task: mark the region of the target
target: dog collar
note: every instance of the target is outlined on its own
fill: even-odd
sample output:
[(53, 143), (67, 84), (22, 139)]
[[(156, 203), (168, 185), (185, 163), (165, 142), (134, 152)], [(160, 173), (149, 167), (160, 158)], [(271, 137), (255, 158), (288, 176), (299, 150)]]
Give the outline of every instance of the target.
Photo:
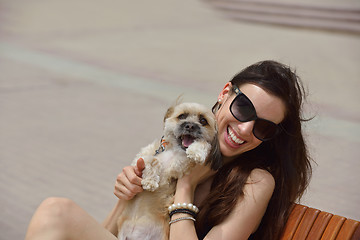
[(155, 156), (164, 151), (165, 151), (165, 148), (169, 143), (165, 141), (164, 137), (163, 135), (160, 141), (160, 145), (159, 147), (155, 152), (154, 156)]

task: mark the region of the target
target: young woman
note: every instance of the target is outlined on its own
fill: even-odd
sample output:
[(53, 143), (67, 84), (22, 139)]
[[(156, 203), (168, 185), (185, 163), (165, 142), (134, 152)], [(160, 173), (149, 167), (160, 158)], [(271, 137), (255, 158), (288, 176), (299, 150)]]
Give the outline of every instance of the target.
[[(188, 175), (178, 180), (174, 203), (192, 203), (200, 208), (195, 222), (186, 213), (177, 213), (171, 216), (170, 240), (213, 239), (239, 240), (244, 239), (279, 239), (293, 202), (301, 197), (308, 184), (311, 174), (311, 166), (301, 128), (301, 110), (304, 91), (299, 78), (289, 67), (275, 61), (263, 61), (247, 67), (226, 84), (218, 97), (218, 101), (213, 108), (218, 124), (220, 149), (223, 156), (224, 166), (217, 172), (212, 172), (207, 166), (198, 166)], [(132, 198), (141, 191), (141, 175), (145, 165), (140, 159), (136, 166), (126, 166), (117, 178), (114, 192), (119, 201), (101, 226), (71, 200), (54, 198), (45, 200), (39, 207), (30, 223), (26, 239), (116, 239), (117, 230), (116, 221), (123, 209), (124, 202)]]

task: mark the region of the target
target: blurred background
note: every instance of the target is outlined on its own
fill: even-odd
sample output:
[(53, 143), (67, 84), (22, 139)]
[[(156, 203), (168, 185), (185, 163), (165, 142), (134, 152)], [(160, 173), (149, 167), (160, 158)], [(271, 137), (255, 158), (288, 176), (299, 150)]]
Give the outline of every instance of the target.
[(356, 0), (321, 0), (317, 1), (281, 0), (242, 1), (230, 0), (164, 0), (142, 1), (112, 0), (46, 0), (0, 0), (0, 239), (23, 239), (32, 214), (43, 199), (51, 196), (70, 197), (99, 221), (103, 220), (116, 202), (113, 189), (117, 174), (130, 163), (140, 148), (161, 137), (163, 114), (181, 93), (185, 101), (197, 101), (211, 108), (224, 84), (244, 67), (261, 60), (273, 59), (288, 64), (298, 72), (308, 89), (305, 117), (316, 117), (303, 126), (311, 155), (316, 162), (312, 182), (301, 203), (316, 208), (358, 220), (360, 219), (360, 174), (360, 106), (360, 2)]

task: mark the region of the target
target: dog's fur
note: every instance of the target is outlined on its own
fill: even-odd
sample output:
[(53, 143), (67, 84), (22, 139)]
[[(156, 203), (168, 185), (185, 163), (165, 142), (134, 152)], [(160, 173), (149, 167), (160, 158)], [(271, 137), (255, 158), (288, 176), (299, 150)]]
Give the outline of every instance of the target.
[(167, 240), (169, 233), (169, 223), (168, 206), (172, 205), (176, 184), (176, 179), (180, 178), (190, 170), (196, 164), (210, 164), (212, 169), (217, 170), (222, 165), (221, 155), (218, 144), (216, 121), (212, 112), (208, 110), (203, 106), (195, 103), (183, 103), (169, 108), (164, 118), (164, 132), (163, 140), (166, 144), (165, 150), (155, 154), (156, 150), (161, 149), (160, 141), (155, 142), (142, 149), (135, 159), (134, 165), (139, 158), (143, 158), (145, 162), (145, 167), (142, 177), (142, 184), (144, 191), (140, 193), (133, 199), (128, 202), (118, 222), (119, 233), (118, 236), (120, 240)]

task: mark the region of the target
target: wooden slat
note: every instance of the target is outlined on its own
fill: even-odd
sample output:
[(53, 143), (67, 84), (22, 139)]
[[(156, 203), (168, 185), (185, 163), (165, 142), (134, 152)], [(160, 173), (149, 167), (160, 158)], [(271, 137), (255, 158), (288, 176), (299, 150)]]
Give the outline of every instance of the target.
[(339, 215), (334, 215), (329, 222), (327, 226), (321, 239), (322, 240), (335, 240), (342, 226), (346, 219), (345, 217), (337, 216)]
[(329, 240), (360, 240), (360, 222), (352, 219), (347, 219), (344, 217), (325, 212), (299, 204), (294, 204), (282, 235), (281, 240)]
[(306, 239), (307, 235), (309, 234), (310, 230), (314, 223), (317, 217), (320, 212), (320, 210), (312, 208), (308, 208), (303, 216), (299, 225), (296, 230), (296, 231), (292, 239), (295, 240), (302, 240)]
[(312, 240), (317, 240), (321, 239), (322, 236), (329, 222), (333, 215), (333, 214), (326, 212), (320, 212), (313, 225), (308, 235), (307, 239)]
[(358, 226), (353, 234), (352, 238), (350, 239), (353, 240), (359, 240), (360, 238), (360, 226)]
[(359, 222), (351, 219), (347, 219), (342, 226), (338, 235), (336, 239), (339, 240), (350, 240), (353, 235), (355, 231), (359, 226)]
[(295, 233), (298, 226), (308, 207), (299, 204), (295, 204), (294, 208), (293, 208), (289, 217), (282, 236), (281, 239), (282, 240), (291, 240)]

